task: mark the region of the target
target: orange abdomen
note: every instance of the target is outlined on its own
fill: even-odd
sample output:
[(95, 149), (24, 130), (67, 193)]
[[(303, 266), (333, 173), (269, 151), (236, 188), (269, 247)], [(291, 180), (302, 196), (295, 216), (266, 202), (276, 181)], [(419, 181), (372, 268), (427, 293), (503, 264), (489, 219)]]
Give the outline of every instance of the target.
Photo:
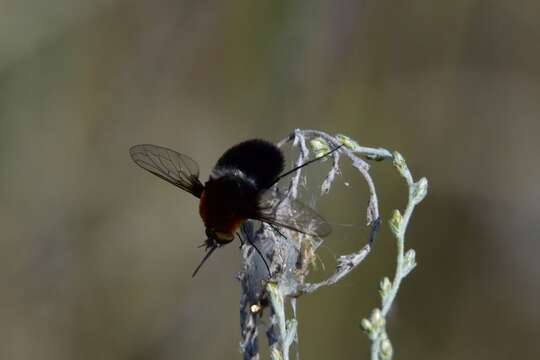
[(246, 217), (236, 212), (234, 208), (234, 204), (228, 203), (226, 201), (223, 197), (215, 196), (219, 194), (211, 194), (209, 199), (207, 192), (203, 191), (200, 198), (199, 211), (201, 217), (206, 227), (215, 231), (231, 234), (235, 233), (246, 219)]

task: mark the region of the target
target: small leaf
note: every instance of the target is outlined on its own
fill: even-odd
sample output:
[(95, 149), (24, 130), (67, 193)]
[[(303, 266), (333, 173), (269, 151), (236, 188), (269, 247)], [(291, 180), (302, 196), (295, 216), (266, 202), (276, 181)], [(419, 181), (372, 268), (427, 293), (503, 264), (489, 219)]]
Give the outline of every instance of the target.
[(361, 326), (362, 328), (370, 339), (373, 340), (377, 337), (378, 333), (374, 328), (372, 324), (369, 320), (365, 319), (362, 319), (361, 324)]
[(406, 252), (406, 253), (404, 257), (404, 262), (402, 272), (403, 270), (404, 276), (405, 276), (409, 274), (417, 265), (415, 258), (416, 254), (415, 255), (415, 250), (411, 249)]
[(392, 285), (391, 282), (388, 277), (384, 277), (382, 281), (380, 283), (380, 288), (379, 292), (382, 299), (384, 300), (388, 294), (390, 290)]
[(403, 157), (399, 152), (395, 151), (393, 154), (393, 163), (396, 168), (397, 168), (401, 175), (405, 177), (409, 172), (407, 165), (404, 158)]
[(383, 328), (385, 324), (385, 320), (381, 313), (380, 309), (376, 308), (372, 311), (371, 317), (371, 321), (374, 331), (378, 332)]
[(398, 238), (401, 230), (402, 222), (402, 216), (399, 210), (395, 209), (392, 214), (392, 216), (389, 222), (389, 225), (392, 232)]
[(318, 137), (311, 140), (310, 139), (310, 144), (314, 151), (315, 150), (320, 150), (329, 149), (329, 146), (327, 142), (323, 138), (319, 137)]
[[(313, 139), (309, 142), (311, 147), (314, 151), (315, 153), (315, 157), (320, 157), (330, 152), (330, 148), (327, 142), (322, 138), (318, 137)], [(327, 158), (323, 159), (324, 160)]]
[(383, 339), (380, 346), (381, 356), (382, 359), (387, 360), (391, 359), (393, 354), (393, 348), (391, 343), (389, 339)]
[(413, 201), (415, 205), (419, 203), (424, 199), (427, 194), (428, 188), (428, 183), (427, 179), (424, 177), (414, 184), (412, 191), (412, 201)]
[(368, 332), (368, 333), (372, 331), (373, 329), (371, 322), (367, 319), (363, 318), (361, 322), (361, 326), (364, 331)]
[(337, 134), (336, 137), (336, 138), (340, 143), (344, 144), (345, 147), (353, 151), (354, 151), (360, 147), (360, 145), (355, 141), (349, 137), (345, 135), (341, 134)]
[(415, 258), (416, 254), (414, 249), (410, 249), (406, 252), (405, 257), (405, 261), (409, 264), (414, 264), (416, 263)]

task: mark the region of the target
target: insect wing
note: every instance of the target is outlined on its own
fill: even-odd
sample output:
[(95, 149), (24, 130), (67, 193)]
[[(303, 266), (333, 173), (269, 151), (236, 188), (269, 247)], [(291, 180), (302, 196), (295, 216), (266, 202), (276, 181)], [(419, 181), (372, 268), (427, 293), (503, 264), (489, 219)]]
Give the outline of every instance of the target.
[(322, 216), (318, 214), (315, 210), (299, 201), (288, 198), (283, 194), (275, 193), (270, 189), (263, 196), (259, 204), (257, 219), (258, 220), (274, 225), (279, 226), (309, 235), (320, 237), (328, 236), (331, 232), (331, 227)]
[(159, 146), (147, 144), (136, 145), (130, 148), (130, 154), (134, 162), (141, 167), (146, 170), (172, 184), (188, 192), (199, 198), (204, 188), (199, 179), (199, 168), (196, 162), (189, 157), (167, 148)]

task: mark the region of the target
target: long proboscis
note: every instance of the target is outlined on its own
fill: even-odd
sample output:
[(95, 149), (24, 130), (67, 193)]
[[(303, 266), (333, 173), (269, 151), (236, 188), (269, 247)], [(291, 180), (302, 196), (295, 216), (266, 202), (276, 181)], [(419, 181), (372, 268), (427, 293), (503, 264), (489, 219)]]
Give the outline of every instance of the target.
[(217, 248), (217, 246), (211, 246), (203, 258), (200, 263), (195, 270), (192, 275), (192, 277), (196, 277), (195, 276), (206, 261), (210, 256)]

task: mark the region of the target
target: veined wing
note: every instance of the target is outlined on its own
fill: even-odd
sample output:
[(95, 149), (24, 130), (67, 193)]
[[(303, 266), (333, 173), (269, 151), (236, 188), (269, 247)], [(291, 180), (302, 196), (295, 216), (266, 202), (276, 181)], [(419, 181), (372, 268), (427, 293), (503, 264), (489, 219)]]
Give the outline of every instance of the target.
[(146, 170), (172, 184), (192, 194), (197, 197), (200, 197), (204, 187), (199, 178), (199, 168), (197, 163), (189, 157), (167, 148), (155, 145), (145, 144), (140, 144), (130, 148), (130, 154), (134, 162), (141, 167)]
[(299, 201), (287, 198), (282, 194), (275, 194), (272, 190), (268, 190), (262, 197), (260, 201), (256, 219), (270, 224), (283, 227), (295, 231), (314, 236), (321, 237), (328, 236), (331, 232), (331, 227), (322, 216), (318, 214), (315, 210)]

